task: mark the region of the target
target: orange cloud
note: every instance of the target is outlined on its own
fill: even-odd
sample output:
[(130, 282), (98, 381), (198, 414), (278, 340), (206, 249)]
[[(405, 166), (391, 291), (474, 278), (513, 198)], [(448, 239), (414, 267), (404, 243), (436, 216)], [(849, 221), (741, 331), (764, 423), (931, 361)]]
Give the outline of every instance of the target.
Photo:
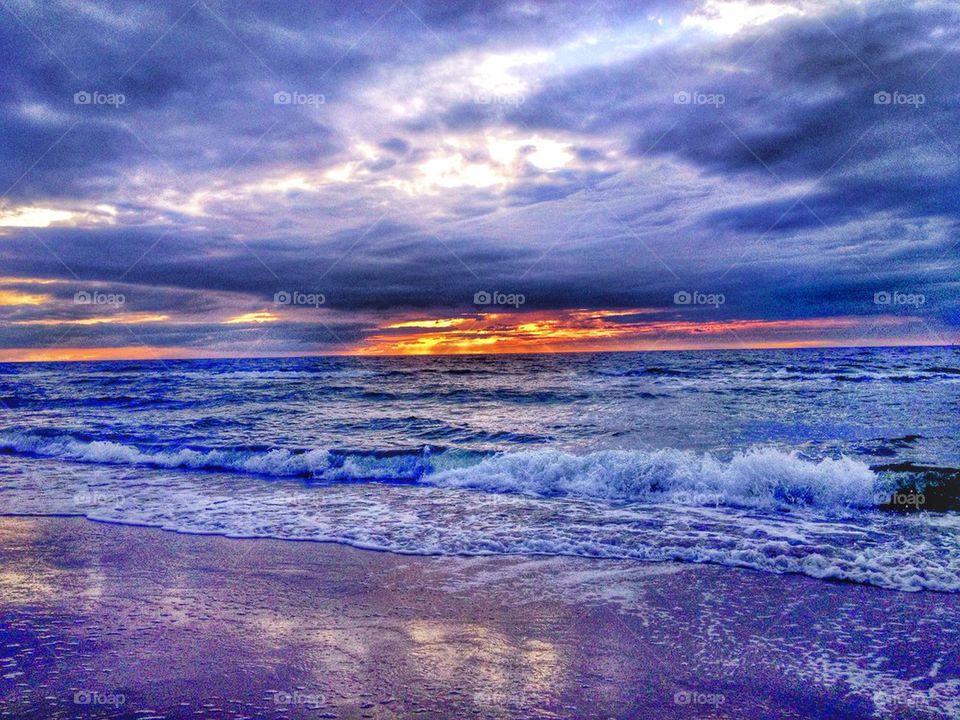
[(468, 318), (448, 318), (444, 319), (430, 319), (405, 321), (385, 326), (388, 329), (421, 328), (434, 329), (452, 327), (468, 322)]
[(0, 290), (0, 306), (37, 305), (48, 303), (51, 299), (50, 295), (42, 294), (35, 294), (6, 290)]
[(64, 281), (57, 279), (7, 276), (0, 276), (0, 285), (5, 284), (12, 284), (25, 285), (38, 284), (42, 285), (51, 284), (59, 284), (64, 282)]
[[(647, 318), (658, 311), (642, 308), (623, 310), (582, 310), (481, 314), (456, 318), (416, 319), (385, 325), (364, 340), (353, 352), (362, 355), (407, 355), (650, 350), (767, 347), (795, 347), (822, 344), (832, 331), (840, 338), (847, 334), (855, 337), (857, 329), (871, 325), (862, 318), (847, 317), (771, 320), (745, 319), (703, 321)], [(870, 318), (873, 324), (900, 325), (908, 318)]]
[(229, 318), (222, 322), (225, 324), (235, 324), (258, 323), (272, 322), (277, 321), (279, 317), (270, 312), (262, 311), (257, 312), (252, 312)]
[[(414, 318), (385, 320), (355, 347), (335, 352), (344, 355), (421, 355), (525, 353), (772, 348), (927, 344), (925, 335), (909, 332), (923, 326), (923, 320), (907, 316), (838, 317), (773, 320), (739, 319), (696, 321), (675, 313), (641, 308), (621, 310), (582, 310), (469, 313), (454, 317)], [(0, 361), (138, 360), (155, 359), (245, 357), (244, 349), (230, 346), (194, 348), (137, 346), (89, 348), (0, 348)], [(140, 314), (69, 320), (14, 321), (18, 324), (93, 324), (101, 322), (167, 322), (168, 316)], [(270, 322), (262, 317), (281, 319), (270, 312), (243, 314), (229, 320), (236, 323)], [(300, 350), (268, 349), (255, 345), (256, 349), (275, 357), (310, 355)]]
[(156, 322), (162, 322), (170, 319), (170, 316), (161, 314), (130, 313), (121, 315), (98, 316), (75, 319), (44, 319), (13, 321), (12, 325), (34, 325), (45, 326), (68, 325), (78, 325), (82, 326), (104, 324), (116, 324), (123, 325)]

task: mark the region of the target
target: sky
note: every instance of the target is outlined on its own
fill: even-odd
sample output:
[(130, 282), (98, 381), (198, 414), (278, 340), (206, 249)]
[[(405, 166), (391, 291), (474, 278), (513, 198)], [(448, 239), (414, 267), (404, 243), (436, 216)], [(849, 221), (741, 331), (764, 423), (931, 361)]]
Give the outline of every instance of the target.
[(326, 2), (0, 0), (0, 360), (410, 354), (953, 344), (960, 334), (960, 8), (954, 0), (648, 0), (536, 3), (527, 0)]

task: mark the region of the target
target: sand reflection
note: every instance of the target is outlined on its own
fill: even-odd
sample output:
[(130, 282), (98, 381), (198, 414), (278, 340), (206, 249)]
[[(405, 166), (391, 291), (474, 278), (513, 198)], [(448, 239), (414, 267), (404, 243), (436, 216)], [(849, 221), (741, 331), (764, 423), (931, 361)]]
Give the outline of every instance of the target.
[(477, 704), (497, 706), (521, 705), (542, 700), (559, 690), (563, 675), (562, 656), (551, 642), (513, 637), (485, 625), (474, 623), (461, 624), (432, 620), (419, 619), (408, 623), (405, 629), (414, 646), (410, 654), (417, 672), (431, 681), (439, 681), (463, 688), (470, 693)]

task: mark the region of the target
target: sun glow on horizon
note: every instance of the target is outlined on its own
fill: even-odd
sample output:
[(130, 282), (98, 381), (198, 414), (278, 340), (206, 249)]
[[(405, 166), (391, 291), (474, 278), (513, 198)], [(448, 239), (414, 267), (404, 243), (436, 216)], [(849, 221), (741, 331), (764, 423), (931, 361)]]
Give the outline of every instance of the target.
[(86, 347), (18, 348), (0, 349), (0, 362), (67, 362), (137, 360), (184, 359), (205, 357), (204, 353), (194, 349), (176, 348), (159, 348), (148, 346), (123, 346), (119, 347)]
[[(352, 353), (360, 355), (413, 355), (616, 351), (670, 349), (774, 347), (799, 347), (822, 342), (831, 333), (855, 333), (862, 324), (862, 319), (851, 317), (812, 318), (775, 320), (755, 319), (690, 320), (674, 316), (666, 316), (648, 308), (620, 310), (571, 310), (544, 312), (484, 313), (456, 318), (416, 319), (384, 325), (365, 339)], [(901, 317), (877, 318), (873, 324), (887, 327), (904, 325), (909, 319)]]

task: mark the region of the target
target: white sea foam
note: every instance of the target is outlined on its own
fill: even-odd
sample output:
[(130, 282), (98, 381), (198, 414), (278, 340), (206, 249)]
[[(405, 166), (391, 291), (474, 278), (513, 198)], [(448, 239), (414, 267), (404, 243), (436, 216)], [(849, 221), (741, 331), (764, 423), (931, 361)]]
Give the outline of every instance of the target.
[(764, 508), (812, 507), (835, 512), (876, 506), (883, 482), (863, 463), (847, 458), (812, 461), (771, 448), (756, 448), (735, 455), (723, 463), (710, 455), (671, 449), (653, 451), (635, 450), (600, 451), (579, 455), (548, 449), (492, 455), (478, 461), (455, 453), (430, 455), (429, 451), (390, 455), (332, 453), (321, 449), (298, 452), (282, 449), (258, 451), (213, 449), (203, 450), (187, 449), (169, 450), (144, 448), (107, 441), (81, 441), (68, 436), (45, 437), (28, 433), (0, 436), (0, 447), (19, 452), (91, 463), (141, 464), (164, 468), (219, 469), (278, 477), (309, 476), (326, 480), (375, 480), (418, 481), (437, 486), (542, 496), (563, 495), (618, 502), (666, 501), (689, 505), (721, 505)]
[(214, 449), (199, 450), (187, 448), (172, 450), (145, 448), (108, 441), (81, 441), (68, 436), (47, 437), (29, 433), (0, 435), (0, 448), (15, 452), (89, 463), (131, 465), (146, 465), (163, 468), (205, 469), (224, 470), (278, 477), (309, 476), (332, 480), (377, 479), (406, 479), (410, 474), (409, 466), (416, 467), (417, 457), (403, 456), (380, 458), (366, 456), (344, 457), (335, 455), (326, 450), (318, 449), (296, 452), (285, 449), (254, 451)]
[(171, 468), (220, 468), (245, 472), (284, 476), (303, 474), (322, 469), (329, 465), (329, 452), (320, 450), (294, 454), (286, 450), (275, 450), (259, 453), (219, 450), (198, 451), (191, 449), (181, 449), (174, 451), (155, 450), (107, 441), (82, 441), (66, 436), (48, 437), (26, 434), (0, 436), (0, 447), (19, 452), (66, 459), (79, 462), (114, 464), (147, 464), (158, 467)]
[(429, 477), (428, 481), (436, 485), (541, 495), (565, 495), (621, 501), (639, 501), (650, 498), (694, 505), (727, 505), (768, 508), (803, 505), (827, 509), (875, 507), (879, 480), (866, 464), (847, 458), (827, 459), (816, 462), (770, 448), (758, 448), (736, 454), (729, 462), (721, 462), (711, 456), (670, 449), (655, 451), (604, 451), (578, 455), (549, 450), (527, 451), (497, 455), (470, 467), (447, 470)]
[[(960, 590), (960, 512), (880, 512), (893, 489), (907, 489), (907, 511), (911, 487), (926, 493), (924, 509), (956, 503), (959, 459), (951, 412), (958, 371), (956, 348), (632, 355), (389, 361), (329, 359), (178, 362), (162, 368), (143, 363), (8, 366), (2, 369), (4, 414), (0, 436), (0, 513), (77, 514), (98, 520), (159, 526), (181, 532), (333, 541), (397, 552), (453, 555), (530, 553), (711, 563), (855, 581), (904, 590)], [(830, 386), (844, 389), (843, 412), (830, 414), (828, 398), (812, 390)], [(781, 447), (820, 448), (813, 458), (760, 445), (769, 441)], [(617, 443), (630, 449), (664, 445), (684, 449), (595, 451)], [(782, 418), (766, 412), (781, 399), (794, 410)], [(344, 452), (343, 448), (409, 448), (408, 452)], [(423, 442), (444, 443), (445, 449), (421, 450)], [(849, 418), (870, 416), (870, 424), (850, 424)], [(887, 466), (875, 474), (863, 462)], [(889, 402), (876, 403), (880, 388)]]
[(800, 573), (817, 578), (846, 580), (901, 590), (960, 591), (960, 515), (952, 513), (899, 514), (859, 510), (834, 518), (814, 508), (796, 508), (786, 513), (777, 508), (697, 506), (675, 502), (663, 493), (629, 504), (609, 503), (567, 495), (545, 499), (531, 494), (488, 492), (419, 483), (401, 485), (349, 482), (316, 486), (297, 480), (265, 481), (257, 475), (109, 464), (64, 463), (61, 459), (0, 455), (0, 507), (5, 514), (78, 514), (97, 520), (162, 527), (176, 532), (339, 542), (365, 548), (413, 554), (468, 555), (553, 555), (720, 564), (775, 573)]

